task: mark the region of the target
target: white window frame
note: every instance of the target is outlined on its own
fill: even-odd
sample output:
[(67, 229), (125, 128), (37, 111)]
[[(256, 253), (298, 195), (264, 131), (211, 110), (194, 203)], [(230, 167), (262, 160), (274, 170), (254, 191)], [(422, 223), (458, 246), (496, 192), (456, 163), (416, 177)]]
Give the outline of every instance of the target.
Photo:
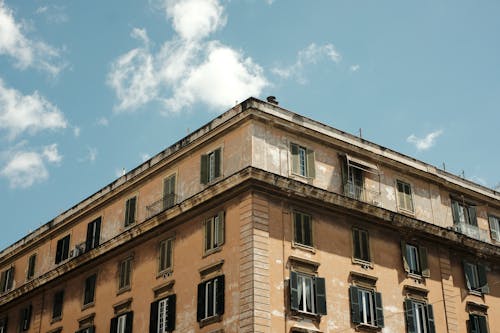
[[(205, 284), (205, 301), (204, 318), (202, 319), (206, 319), (214, 316), (217, 315), (217, 292), (218, 282), (217, 278), (209, 281), (208, 280)], [(209, 313), (209, 304), (210, 296), (212, 296), (212, 312), (214, 313)]]
[[(174, 238), (173, 237), (160, 241), (159, 245), (158, 268), (158, 273), (160, 274), (165, 272), (169, 272), (173, 270), (173, 256)], [(170, 265), (168, 265), (168, 261), (170, 261)]]
[(117, 329), (116, 333), (125, 333), (126, 325), (127, 314), (122, 314), (124, 315), (120, 315), (117, 320)]
[(414, 312), (414, 317), (416, 333), (428, 333), (428, 329), (427, 326), (428, 320), (426, 310), (426, 304), (420, 302), (414, 301), (412, 301), (412, 305)]
[[(398, 179), (397, 181), (396, 179), (396, 189), (398, 206), (399, 210), (411, 213), (414, 213), (414, 203), (413, 190), (411, 184), (402, 180)], [(408, 189), (410, 193), (406, 193), (406, 189)], [(400, 184), (402, 188), (402, 193), (400, 190)], [(402, 203), (401, 197), (403, 198), (403, 202)]]
[(166, 298), (159, 301), (158, 302), (158, 313), (157, 328), (157, 332), (160, 333), (167, 333), (166, 327), (167, 323), (167, 314), (166, 310), (168, 309), (168, 298)]
[(408, 264), (410, 271), (411, 274), (421, 275), (422, 274), (422, 270), (420, 262), (419, 252), (419, 248), (416, 246), (407, 243), (406, 246)]
[[(304, 274), (297, 274), (297, 285), (299, 292), (298, 291), (299, 297), (299, 304), (303, 304), (299, 310), (300, 311), (305, 313), (316, 314), (316, 307), (315, 300), (316, 292), (315, 288), (314, 277)], [(308, 305), (310, 303), (310, 311), (308, 311)]]
[(362, 288), (359, 288), (358, 291), (361, 295), (360, 310), (360, 316), (362, 324), (373, 326), (377, 326), (375, 316), (376, 318), (376, 312), (374, 296), (374, 291)]
[[(300, 211), (294, 211), (292, 215), (293, 223), (292, 227), (293, 233), (293, 244), (296, 245), (309, 248), (314, 248), (314, 239), (313, 220), (311, 215), (304, 213)], [(306, 244), (305, 227), (304, 227), (307, 222), (306, 216), (308, 217), (309, 229), (309, 234), (310, 244)], [(298, 233), (296, 220), (300, 215), (300, 227), (301, 231), (302, 239), (297, 239)]]

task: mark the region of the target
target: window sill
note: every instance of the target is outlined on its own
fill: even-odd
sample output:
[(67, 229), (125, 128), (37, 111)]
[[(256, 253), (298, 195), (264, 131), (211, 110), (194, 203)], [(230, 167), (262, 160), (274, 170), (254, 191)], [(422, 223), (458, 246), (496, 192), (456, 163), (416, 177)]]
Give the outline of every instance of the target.
[(131, 290), (131, 287), (129, 286), (125, 286), (127, 287), (124, 287), (118, 290), (116, 294), (117, 296), (122, 294)]
[(213, 323), (219, 322), (222, 321), (222, 315), (216, 314), (216, 315), (202, 319), (199, 323), (200, 328), (204, 327)]
[(167, 268), (167, 269), (160, 271), (157, 274), (156, 279), (163, 278), (167, 278), (172, 276), (173, 272), (173, 268)]
[(292, 242), (292, 248), (294, 248), (310, 252), (315, 254), (316, 253), (316, 249), (312, 246), (310, 246), (294, 242)]
[(362, 259), (352, 258), (352, 263), (358, 265), (362, 266), (363, 269), (369, 269), (367, 268), (373, 269), (374, 267), (373, 263), (368, 261), (360, 260)]
[(357, 332), (358, 331), (368, 331), (372, 332), (379, 331), (383, 328), (375, 326), (369, 324), (361, 323), (355, 326)]
[(90, 308), (94, 307), (95, 303), (95, 301), (88, 303), (83, 305), (82, 307), (82, 311), (87, 309)]
[(467, 292), (468, 290), (469, 295), (473, 295), (481, 297), (483, 297), (483, 293), (480, 291), (472, 290), (468, 289)]
[(221, 245), (217, 247), (209, 250), (206, 250), (203, 255), (203, 259), (204, 258), (214, 253), (216, 253), (222, 251), (222, 246), (224, 245)]
[(414, 217), (415, 217), (415, 212), (410, 210), (407, 210), (403, 208), (398, 207), (398, 212), (407, 216)]
[(54, 318), (52, 318), (50, 323), (51, 325), (62, 320), (62, 315)]
[(408, 278), (411, 279), (415, 280), (415, 282), (420, 283), (424, 282), (425, 280), (425, 278), (421, 275), (414, 273), (412, 273), (408, 272), (407, 275)]
[(321, 315), (314, 313), (307, 312), (303, 311), (296, 310), (292, 310), (292, 311), (291, 315), (292, 319), (302, 319), (306, 318), (316, 322), (319, 322), (321, 318)]

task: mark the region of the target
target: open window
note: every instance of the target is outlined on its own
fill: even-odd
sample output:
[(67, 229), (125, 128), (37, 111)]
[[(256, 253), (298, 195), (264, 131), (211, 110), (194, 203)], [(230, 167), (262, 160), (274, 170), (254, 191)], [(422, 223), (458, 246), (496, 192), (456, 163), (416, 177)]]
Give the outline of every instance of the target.
[(289, 285), (290, 303), (290, 307), (291, 311), (297, 314), (301, 314), (319, 316), (327, 314), (326, 299), (326, 292), (325, 279), (320, 277), (313, 273), (292, 270), (290, 273)]
[(314, 151), (300, 145), (291, 142), (290, 148), (291, 152), (291, 170), (292, 174), (302, 176), (302, 177), (313, 178), (315, 177), (315, 158)]
[[(374, 200), (368, 195), (365, 185), (365, 177), (368, 175), (375, 175), (378, 179), (379, 189), (377, 195), (380, 193), (380, 172), (378, 166), (367, 161), (345, 154), (342, 165), (344, 195), (354, 199), (367, 202), (371, 199)], [(370, 193), (372, 197), (374, 193)], [(367, 191), (372, 192), (374, 191)]]
[(490, 290), (487, 280), (487, 270), (485, 265), (481, 263), (474, 262), (463, 260), (463, 267), (466, 283), (467, 288), (471, 293), (480, 294), (489, 294)]
[(133, 321), (133, 312), (131, 311), (121, 314), (120, 314), (115, 317), (111, 319), (110, 329), (110, 333), (132, 333)]
[(401, 243), (401, 247), (403, 263), (404, 268), (408, 275), (412, 277), (430, 277), (430, 269), (428, 263), (427, 248), (423, 246), (412, 243), (407, 243), (404, 239)]

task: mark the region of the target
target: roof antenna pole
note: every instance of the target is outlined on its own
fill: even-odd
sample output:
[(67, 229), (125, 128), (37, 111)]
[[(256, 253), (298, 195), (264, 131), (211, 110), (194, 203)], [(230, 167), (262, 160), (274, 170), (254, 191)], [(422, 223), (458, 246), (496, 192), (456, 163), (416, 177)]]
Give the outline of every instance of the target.
[(359, 128), (359, 138), (362, 139), (362, 128)]

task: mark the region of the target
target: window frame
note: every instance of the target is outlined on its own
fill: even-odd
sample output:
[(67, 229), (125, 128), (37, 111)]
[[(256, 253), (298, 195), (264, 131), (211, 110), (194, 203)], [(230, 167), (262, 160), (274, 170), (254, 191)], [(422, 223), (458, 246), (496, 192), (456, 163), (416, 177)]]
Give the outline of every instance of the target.
[[(158, 276), (163, 274), (172, 272), (173, 270), (174, 249), (175, 239), (174, 237), (170, 237), (159, 242), (158, 249)], [(166, 266), (162, 266), (163, 262), (165, 262)], [(170, 262), (170, 265), (167, 263)]]
[[(460, 200), (454, 197), (451, 197), (451, 205), (453, 222), (455, 225), (464, 224), (473, 226), (478, 227), (477, 214), (476, 205), (473, 204), (464, 200)], [(463, 221), (461, 220), (463, 216)]]
[(469, 314), (469, 318), (467, 322), (467, 331), (470, 333), (486, 333), (490, 332), (488, 326), (487, 314), (470, 313)]
[(120, 261), (118, 265), (118, 293), (119, 293), (130, 290), (131, 289), (132, 281), (132, 274), (133, 256), (129, 256)]
[(171, 332), (175, 330), (176, 309), (176, 294), (172, 294), (157, 300), (151, 303), (149, 333), (164, 333)]
[(20, 331), (28, 331), (30, 327), (32, 314), (32, 305), (31, 302), (28, 306), (24, 307), (20, 310)]
[(36, 265), (37, 253), (32, 253), (28, 258), (28, 267), (26, 273), (26, 280), (28, 281), (34, 278), (36, 270)]
[(464, 273), (465, 285), (469, 293), (477, 295), (489, 294), (490, 291), (487, 279), (487, 269), (485, 265), (481, 263), (475, 263), (471, 261), (467, 260), (463, 260), (462, 265)]
[(55, 263), (57, 265), (69, 259), (70, 246), (71, 242), (71, 234), (68, 234), (63, 237), (59, 239), (58, 239), (56, 248)]
[(315, 151), (299, 144), (295, 143), (290, 143), (291, 167), (290, 174), (297, 176), (311, 179), (315, 178)]
[(88, 275), (84, 281), (83, 303), (84, 308), (91, 306), (95, 303), (96, 287), (97, 283), (97, 273), (92, 273), (94, 274)]
[[(414, 199), (413, 188), (412, 184), (406, 181), (397, 178), (395, 188), (396, 186), (396, 196), (397, 200), (398, 210), (406, 213), (415, 214), (415, 206)], [(403, 188), (403, 192), (400, 191), (400, 184)], [(409, 191), (409, 194), (405, 192), (406, 187)], [(406, 205), (409, 203), (410, 204), (410, 208)], [(401, 195), (404, 199), (402, 203)]]
[[(357, 326), (380, 329), (384, 327), (384, 319), (382, 297), (381, 293), (376, 291), (374, 286), (369, 287), (365, 286), (351, 285), (349, 289), (349, 293), (351, 317), (351, 322)], [(365, 301), (368, 298), (370, 304), (367, 308)], [(371, 316), (371, 320), (368, 320), (367, 312)]]
[[(292, 214), (292, 220), (293, 240), (292, 245), (295, 246), (302, 247), (310, 249), (314, 249), (314, 225), (312, 215), (303, 212), (298, 210), (294, 210)], [(306, 224), (307, 221), (309, 225), (309, 230), (304, 230), (304, 227)], [(310, 244), (306, 244), (307, 239), (306, 234), (309, 233), (309, 240)], [(298, 230), (298, 224), (300, 224), (300, 234), (303, 237), (299, 237)], [(300, 221), (296, 221), (299, 217)]]
[[(305, 273), (300, 271), (291, 270), (288, 283), (289, 285), (290, 309), (292, 313), (318, 317), (318, 316), (327, 315), (325, 279), (317, 276), (316, 274)], [(306, 281), (310, 281), (310, 287), (306, 289)], [(310, 311), (307, 306), (307, 301), (309, 300), (311, 304)]]
[(129, 312), (120, 313), (111, 319), (110, 326), (110, 332), (113, 333), (132, 333), (133, 327), (133, 311), (127, 311)]
[[(433, 309), (432, 305), (425, 300), (419, 300), (412, 298), (406, 298), (404, 302), (405, 314), (406, 327), (408, 333), (435, 333), (435, 321), (434, 316)], [(426, 318), (421, 318), (422, 313)]]
[(216, 214), (211, 216), (203, 221), (203, 251), (204, 255), (208, 255), (212, 253), (220, 250), (225, 243), (225, 211), (220, 211)]
[[(220, 275), (204, 281), (198, 284), (197, 301), (197, 321), (199, 322), (200, 328), (213, 322), (220, 321), (221, 317), (224, 313), (225, 301), (225, 275)], [(210, 311), (210, 306), (207, 301), (212, 301), (212, 307)], [(208, 289), (211, 285), (212, 290)]]
[(177, 192), (177, 175), (176, 173), (172, 173), (167, 176), (163, 179), (163, 186), (162, 209), (164, 210), (172, 207), (176, 204), (177, 200), (176, 194)]
[(220, 147), (201, 155), (200, 172), (200, 183), (205, 185), (206, 184), (214, 183), (213, 182), (221, 177), (223, 168), (222, 167), (223, 160), (222, 156), (222, 147)]
[(490, 232), (491, 239), (497, 242), (500, 242), (500, 218), (496, 216), (492, 215), (489, 215), (488, 217)]
[(52, 316), (51, 318), (53, 322), (57, 320), (62, 318), (64, 299), (64, 289), (63, 289), (54, 293), (53, 297)]
[(87, 227), (87, 231), (85, 245), (85, 252), (87, 252), (99, 246), (100, 244), (100, 237), (101, 223), (102, 219), (101, 216), (99, 216), (88, 223)]
[(0, 333), (7, 333), (8, 325), (8, 316), (6, 315), (1, 317), (0, 318)]
[[(352, 263), (359, 264), (363, 266), (367, 266), (373, 269), (373, 260), (371, 251), (370, 242), (369, 232), (364, 229), (356, 227), (352, 227)], [(363, 235), (365, 235), (365, 242), (363, 242)]]
[(137, 221), (137, 212), (138, 196), (136, 195), (132, 195), (134, 196), (128, 197), (125, 201), (124, 222), (124, 227), (128, 227), (135, 224)]
[(3, 294), (11, 291), (14, 287), (15, 278), (14, 280), (15, 273), (15, 265), (14, 267), (13, 265), (8, 268), (7, 268), (0, 273), (0, 294)]
[[(411, 243), (407, 243), (404, 239), (401, 242), (401, 249), (404, 269), (407, 273), (409, 277), (420, 279), (423, 278), (430, 278), (430, 269), (428, 261), (428, 252), (426, 247), (419, 244)], [(411, 259), (415, 259), (415, 263), (417, 264), (417, 270), (411, 268), (411, 264), (410, 258), (408, 254), (408, 247), (414, 248), (416, 250), (412, 252), (414, 255)]]

